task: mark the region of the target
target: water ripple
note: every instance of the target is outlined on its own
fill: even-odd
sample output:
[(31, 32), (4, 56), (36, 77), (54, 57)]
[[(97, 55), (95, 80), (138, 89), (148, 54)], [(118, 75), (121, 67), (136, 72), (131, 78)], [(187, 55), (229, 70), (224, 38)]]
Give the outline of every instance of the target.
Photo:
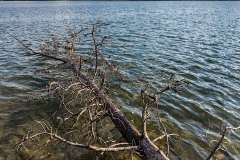
[[(209, 140), (205, 134), (214, 139), (219, 131), (219, 126), (224, 122), (236, 127), (240, 122), (240, 80), (240, 2), (234, 2), (35, 2), (0, 2), (0, 101), (11, 101), (45, 85), (48, 79), (35, 73), (44, 66), (33, 58), (27, 58), (21, 48), (6, 32), (13, 34), (35, 47), (51, 34), (63, 35), (70, 28), (81, 28), (81, 24), (88, 24), (100, 20), (106, 25), (103, 29), (103, 33), (112, 37), (112, 46), (105, 49), (107, 55), (113, 59), (114, 63), (118, 64), (123, 73), (131, 79), (137, 79), (145, 83), (150, 83), (156, 90), (161, 88), (168, 75), (173, 73), (190, 81), (189, 87), (180, 94), (170, 93), (161, 96), (160, 105), (156, 111), (166, 118), (171, 131), (179, 133), (183, 138), (180, 144), (179, 152), (184, 159), (205, 159)], [(142, 86), (137, 84), (115, 85), (117, 94), (123, 97), (118, 99), (125, 109), (139, 115), (139, 107), (132, 104), (131, 99)], [(239, 158), (239, 147), (240, 135), (235, 133), (229, 138), (233, 145), (229, 148), (230, 154)], [(0, 115), (5, 121), (8, 116), (2, 111)], [(88, 50), (89, 46), (85, 45), (83, 50)], [(184, 148), (185, 152), (180, 149)]]

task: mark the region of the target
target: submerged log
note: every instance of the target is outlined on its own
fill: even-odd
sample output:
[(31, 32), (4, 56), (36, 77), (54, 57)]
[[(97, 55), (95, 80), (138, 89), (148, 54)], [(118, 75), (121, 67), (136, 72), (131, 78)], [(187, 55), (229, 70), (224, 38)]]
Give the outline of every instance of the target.
[(123, 113), (119, 110), (117, 105), (112, 102), (111, 98), (98, 88), (98, 86), (89, 79), (88, 80), (87, 76), (82, 73), (79, 73), (79, 77), (85, 81), (94, 91), (97, 97), (101, 98), (102, 101), (103, 99), (105, 105), (108, 112), (108, 114), (115, 126), (122, 135), (126, 140), (128, 143), (139, 146), (138, 150), (136, 151), (142, 155), (142, 159), (149, 160), (169, 160), (167, 156), (153, 143), (151, 141), (147, 136), (143, 136), (136, 128), (136, 127), (131, 124)]
[[(73, 146), (92, 150), (102, 152), (107, 152), (127, 150), (135, 150), (140, 156), (144, 160), (169, 160), (166, 154), (157, 147), (149, 138), (147, 134), (146, 127), (146, 115), (145, 108), (143, 112), (143, 128), (141, 132), (131, 123), (109, 96), (105, 93), (103, 89), (96, 84), (88, 75), (81, 71), (82, 57), (74, 54), (74, 37), (82, 31), (74, 34), (74, 36), (71, 36), (72, 41), (69, 41), (68, 55), (64, 57), (57, 55), (58, 53), (53, 55), (35, 51), (26, 45), (20, 40), (16, 37), (10, 34), (9, 35), (19, 42), (31, 55), (35, 55), (49, 59), (61, 62), (72, 69), (74, 78), (77, 77), (79, 82), (83, 82), (89, 86), (95, 95), (102, 103), (106, 109), (107, 113), (111, 120), (122, 136), (131, 146), (125, 147), (120, 147), (116, 148), (110, 147), (107, 148), (81, 144), (70, 141), (67, 140), (51, 132), (47, 132), (42, 124), (45, 132), (38, 133), (32, 136), (26, 135), (28, 136), (24, 137), (20, 144), (29, 139), (32, 139), (43, 135), (47, 135), (51, 137), (59, 140)], [(97, 72), (100, 58), (105, 62), (111, 71), (116, 72), (118, 70), (110, 64), (99, 51), (98, 47), (102, 45), (105, 39), (104, 37), (101, 42), (97, 43), (95, 36), (95, 26), (91, 33), (94, 47), (95, 63), (95, 77)], [(207, 159), (210, 160), (219, 148), (224, 139), (224, 137), (228, 130), (235, 130), (240, 129), (240, 126), (235, 128), (225, 128), (225, 129), (219, 141), (216, 145)], [(178, 81), (176, 80), (161, 90), (160, 93), (164, 92), (168, 90), (178, 91), (176, 90), (179, 86), (181, 88), (183, 83), (187, 83), (182, 80)], [(148, 96), (153, 99), (155, 99), (155, 97)], [(77, 115), (76, 113), (72, 115)], [(103, 82), (104, 84), (104, 77)], [(168, 150), (169, 153), (169, 147)]]
[[(169, 158), (148, 138), (147, 134), (141, 134), (134, 125), (133, 126), (130, 122), (108, 95), (93, 81), (78, 68), (81, 68), (77, 62), (76, 59), (82, 60), (80, 56), (76, 56), (75, 60), (72, 57), (64, 58), (46, 54), (39, 52), (35, 51), (27, 46), (14, 36), (10, 35), (19, 42), (26, 49), (30, 52), (30, 55), (36, 55), (47, 58), (52, 60), (59, 61), (64, 63), (64, 65), (70, 66), (74, 73), (74, 75), (78, 77), (80, 82), (85, 82), (94, 92), (96, 97), (102, 101), (104, 106), (106, 107), (107, 113), (111, 120), (122, 136), (129, 144), (133, 146), (137, 146), (136, 152), (139, 154), (142, 159), (147, 160), (169, 160)], [(68, 144), (71, 145), (84, 148), (88, 148), (92, 149), (95, 147), (90, 147), (86, 145), (79, 144), (71, 142), (52, 133), (44, 132), (43, 133), (39, 133), (30, 137), (29, 139), (44, 135), (48, 135)], [(96, 52), (96, 62), (99, 53)], [(23, 139), (22, 144), (26, 140), (28, 139)], [(97, 63), (96, 65), (96, 71), (97, 69)], [(112, 151), (114, 149), (109, 149)], [(97, 151), (99, 150), (94, 149)], [(98, 44), (93, 44), (96, 45)]]

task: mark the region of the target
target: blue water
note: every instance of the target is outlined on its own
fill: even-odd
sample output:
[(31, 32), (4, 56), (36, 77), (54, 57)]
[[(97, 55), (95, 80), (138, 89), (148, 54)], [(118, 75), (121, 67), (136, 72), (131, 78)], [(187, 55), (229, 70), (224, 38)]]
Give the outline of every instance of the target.
[[(38, 70), (44, 66), (32, 58), (26, 57), (25, 52), (17, 42), (9, 36), (7, 32), (15, 35), (29, 44), (36, 47), (51, 34), (63, 35), (70, 29), (77, 30), (84, 26), (97, 22), (103, 24), (102, 33), (111, 36), (111, 46), (105, 50), (107, 55), (111, 55), (111, 59), (117, 64), (122, 72), (131, 79), (143, 79), (144, 83), (149, 82), (157, 91), (163, 84), (165, 77), (173, 73), (192, 82), (181, 94), (169, 93), (161, 96), (161, 107), (157, 110), (169, 124), (169, 131), (177, 132), (183, 137), (179, 144), (178, 153), (184, 159), (204, 159), (209, 151), (208, 145), (210, 140), (217, 139), (221, 124), (227, 124), (231, 126), (240, 126), (240, 120), (240, 6), (240, 2), (69, 2), (0, 2), (0, 118), (4, 131), (0, 132), (1, 139), (0, 152), (0, 157), (9, 156), (5, 153), (10, 153), (12, 149), (6, 150), (6, 146), (12, 146), (10, 140), (6, 140), (6, 134), (16, 126), (5, 125), (12, 121), (16, 121), (19, 117), (11, 116), (18, 110), (28, 110), (30, 106), (17, 106), (18, 102), (38, 88), (43, 87), (46, 83), (46, 77), (37, 74)], [(240, 132), (236, 132), (229, 135), (228, 142), (225, 146), (230, 154), (236, 158), (240, 158)], [(140, 90), (138, 85), (123, 84), (118, 87), (131, 95), (135, 95)], [(122, 98), (123, 105), (131, 112), (138, 115), (140, 108), (130, 103), (124, 103), (127, 99)]]

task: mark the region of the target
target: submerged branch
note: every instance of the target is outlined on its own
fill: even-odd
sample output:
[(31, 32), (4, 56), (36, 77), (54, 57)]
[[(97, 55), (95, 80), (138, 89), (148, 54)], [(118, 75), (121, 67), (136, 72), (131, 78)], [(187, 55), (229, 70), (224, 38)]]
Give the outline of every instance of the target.
[[(168, 156), (171, 149), (169, 143), (169, 136), (177, 136), (177, 134), (168, 134), (166, 128), (159, 117), (159, 122), (164, 133), (160, 136), (152, 140), (148, 137), (147, 130), (148, 111), (151, 106), (155, 106), (157, 100), (156, 96), (148, 95), (145, 90), (141, 92), (144, 108), (143, 106), (141, 121), (142, 119), (142, 130), (138, 130), (127, 118), (108, 94), (104, 85), (108, 82), (106, 78), (106, 69), (116, 73), (117, 70), (114, 65), (108, 61), (100, 51), (100, 47), (102, 47), (107, 37), (104, 37), (98, 42), (95, 25), (92, 27), (91, 33), (85, 35), (90, 36), (92, 42), (93, 54), (89, 53), (90, 60), (84, 64), (82, 63), (84, 58), (81, 54), (76, 54), (75, 42), (77, 37), (81, 35), (82, 31), (75, 33), (69, 37), (71, 38), (66, 40), (68, 43), (68, 47), (61, 47), (66, 49), (66, 55), (62, 57), (58, 52), (53, 55), (53, 53), (38, 52), (25, 44), (15, 36), (8, 33), (11, 37), (18, 41), (30, 54), (28, 55), (35, 55), (69, 64), (72, 73), (71, 82), (65, 81), (61, 83), (55, 82), (50, 83), (49, 90), (53, 96), (57, 97), (60, 104), (58, 110), (55, 112), (60, 112), (61, 117), (57, 117), (57, 120), (61, 120), (61, 123), (59, 123), (57, 129), (66, 123), (70, 126), (70, 130), (66, 130), (67, 134), (73, 132), (73, 128), (79, 124), (81, 120), (85, 118), (87, 122), (84, 125), (80, 124), (80, 127), (87, 130), (85, 134), (87, 135), (92, 133), (93, 139), (100, 139), (96, 127), (97, 122), (102, 120), (107, 117), (110, 119), (115, 128), (119, 131), (126, 142), (107, 145), (110, 147), (101, 147), (94, 145), (87, 145), (70, 140), (68, 140), (57, 134), (58, 132), (53, 133), (53, 128), (41, 122), (40, 124), (44, 132), (37, 133), (31, 136), (29, 134), (20, 142), (19, 146), (23, 146), (25, 142), (39, 137), (46, 136), (75, 147), (88, 149), (98, 152), (113, 152), (130, 150), (136, 152), (143, 160), (169, 160)], [(183, 79), (181, 80), (177, 80), (172, 76), (169, 83), (156, 94), (161, 94), (171, 90), (178, 92), (188, 82)], [(155, 142), (166, 137), (167, 149), (166, 154), (153, 143)], [(212, 151), (206, 160), (210, 160), (217, 150), (223, 141), (227, 130), (226, 127), (221, 138)]]

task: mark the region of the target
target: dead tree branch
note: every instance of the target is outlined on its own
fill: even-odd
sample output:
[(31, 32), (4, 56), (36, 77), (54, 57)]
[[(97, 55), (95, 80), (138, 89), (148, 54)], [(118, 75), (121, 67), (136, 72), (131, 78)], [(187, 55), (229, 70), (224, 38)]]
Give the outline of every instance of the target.
[(67, 61), (69, 60), (53, 56), (46, 54), (44, 54), (40, 52), (38, 52), (34, 50), (25, 44), (19, 39), (15, 36), (9, 33), (7, 33), (9, 36), (13, 38), (26, 49), (29, 53), (29, 54), (34, 55), (35, 55), (48, 58), (53, 60), (58, 61), (65, 63), (69, 62)]
[(213, 149), (209, 155), (206, 160), (210, 160), (215, 153), (219, 148), (222, 143), (227, 132), (227, 127), (225, 127), (222, 133), (222, 135), (218, 142)]
[[(104, 43), (105, 39), (104, 37), (101, 42), (97, 42), (96, 33), (95, 27), (93, 26), (91, 34), (94, 47), (94, 56), (95, 61), (94, 74), (94, 78), (92, 79), (88, 72), (84, 71), (81, 62), (83, 56), (75, 54), (75, 36), (70, 36), (70, 40), (68, 42), (70, 47), (66, 48), (68, 53), (66, 57), (60, 58), (56, 53), (53, 57), (51, 53), (47, 54), (40, 53), (35, 51), (23, 43), (19, 43), (25, 48), (32, 53), (36, 55), (63, 62), (69, 64), (72, 70), (74, 82), (68, 85), (66, 84), (60, 85), (57, 83), (53, 83), (49, 86), (61, 97), (61, 103), (65, 109), (67, 115), (71, 115), (62, 119), (64, 121), (69, 120), (75, 117), (77, 117), (74, 125), (78, 121), (79, 117), (83, 115), (88, 111), (88, 118), (91, 123), (89, 123), (92, 133), (95, 136), (93, 125), (93, 122), (107, 115), (126, 141), (131, 146), (118, 147), (114, 147), (110, 145), (109, 147), (99, 147), (92, 145), (86, 145), (79, 143), (70, 141), (52, 132), (52, 128), (49, 132), (45, 127), (43, 132), (36, 134), (32, 136), (28, 136), (20, 143), (23, 144), (26, 140), (30, 140), (37, 137), (45, 135), (63, 142), (72, 146), (103, 152), (110, 152), (128, 150), (135, 150), (139, 155), (140, 153), (142, 159), (147, 160), (167, 160), (169, 159), (164, 152), (159, 149), (148, 137), (147, 132), (148, 105), (145, 106), (142, 113), (143, 130), (141, 134), (138, 129), (133, 125), (130, 122), (127, 118), (121, 111), (118, 106), (113, 101), (105, 92), (101, 84), (100, 86), (96, 82), (95, 77), (99, 75), (97, 73), (100, 66), (99, 60), (101, 60), (106, 63), (110, 70), (114, 70), (112, 66), (99, 51), (99, 47)], [(182, 86), (183, 81), (174, 80), (159, 92), (162, 93), (168, 90), (175, 90)], [(71, 110), (70, 111), (68, 107), (74, 102), (73, 99), (76, 101), (80, 101), (89, 105), (82, 109), (78, 109), (78, 111)], [(104, 115), (99, 117), (95, 113), (99, 107), (100, 108), (106, 111)], [(104, 78), (100, 76), (101, 82), (106, 83)], [(13, 36), (11, 36), (19, 42), (21, 42), (20, 40)], [(152, 101), (156, 101), (156, 97), (152, 97)], [(65, 103), (66, 99), (70, 99), (69, 103)], [(65, 93), (65, 92), (70, 93), (65, 95)], [(82, 99), (81, 96), (86, 96)], [(96, 104), (94, 104), (96, 99), (97, 100)], [(94, 106), (94, 109), (89, 108)], [(89, 94), (83, 94), (87, 92)], [(100, 55), (100, 59), (99, 58), (98, 55)], [(61, 94), (62, 91), (64, 94)], [(100, 103), (101, 105), (97, 104)]]
[(206, 160), (211, 160), (211, 159), (218, 150), (222, 144), (226, 135), (228, 132), (229, 131), (235, 131), (240, 129), (240, 126), (236, 127), (225, 127), (222, 132), (221, 135), (222, 135), (215, 146), (214, 147), (210, 153)]

